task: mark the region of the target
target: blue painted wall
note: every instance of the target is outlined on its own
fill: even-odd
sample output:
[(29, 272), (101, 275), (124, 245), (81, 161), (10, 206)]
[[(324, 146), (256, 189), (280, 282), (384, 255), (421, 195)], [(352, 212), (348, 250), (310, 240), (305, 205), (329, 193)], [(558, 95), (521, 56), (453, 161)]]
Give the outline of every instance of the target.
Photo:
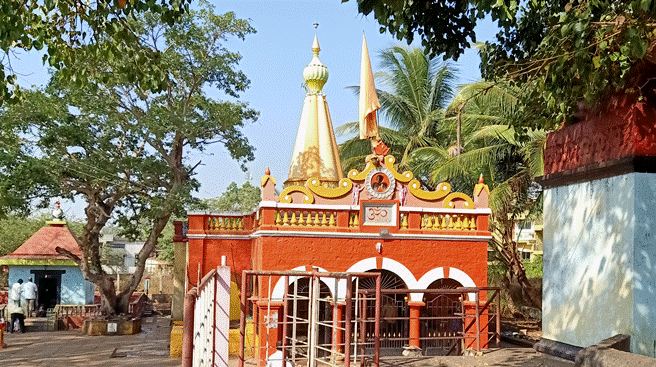
[(61, 277), (61, 304), (81, 305), (86, 304), (92, 304), (94, 301), (94, 284), (85, 280), (80, 269), (75, 266), (9, 266), (8, 282), (10, 287), (19, 279), (23, 279), (25, 282), (30, 278), (34, 279), (34, 275), (29, 272), (32, 270), (64, 270), (65, 272)]

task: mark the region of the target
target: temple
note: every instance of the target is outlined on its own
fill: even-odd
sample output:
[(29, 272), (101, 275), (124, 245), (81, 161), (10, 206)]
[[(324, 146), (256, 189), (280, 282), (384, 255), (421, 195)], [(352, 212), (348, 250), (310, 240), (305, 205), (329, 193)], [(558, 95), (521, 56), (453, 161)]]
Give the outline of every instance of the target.
[(26, 281), (31, 277), (38, 288), (36, 307), (42, 305), (47, 309), (59, 304), (78, 305), (90, 304), (94, 302), (94, 285), (84, 279), (82, 272), (76, 263), (69, 258), (57, 252), (55, 248), (59, 247), (81, 257), (82, 253), (62, 214), (59, 204), (53, 213), (53, 220), (45, 222), (47, 225), (41, 228), (19, 247), (15, 251), (0, 258), (0, 265), (7, 265), (9, 270), (8, 281), (10, 286), (20, 279)]
[[(288, 177), (280, 194), (276, 193), (276, 180), (268, 168), (261, 179), (262, 199), (256, 211), (250, 214), (210, 213), (189, 213), (186, 279), (189, 287), (200, 282), (200, 277), (218, 266), (222, 257), (226, 257), (234, 278), (239, 280), (242, 270), (313, 270), (336, 272), (380, 272), (385, 289), (425, 289), (487, 286), (487, 244), (491, 237), (488, 227), (489, 208), (488, 203), (489, 189), (481, 179), (471, 195), (452, 191), (449, 183), (439, 183), (434, 191), (425, 191), (412, 172), (398, 172), (394, 158), (380, 138), (370, 136), (373, 148), (362, 171), (352, 170), (343, 176), (327, 102), (321, 89), (328, 79), (328, 70), (319, 60), (319, 44), (315, 37), (312, 60), (303, 72), (307, 89)], [(396, 294), (388, 296), (385, 302), (399, 316), (426, 314), (431, 311), (431, 297), (422, 293), (410, 293), (409, 297)], [(406, 339), (412, 347), (426, 348), (421, 336), (428, 332), (417, 322), (391, 322), (388, 331)], [(269, 285), (258, 283), (256, 293), (274, 300), (283, 300), (285, 287), (281, 278)], [(258, 345), (271, 345), (269, 349), (260, 349), (259, 362), (275, 351), (275, 340), (281, 333), (268, 333), (264, 326), (258, 326)], [(259, 302), (255, 300), (253, 304), (260, 321), (277, 314), (281, 304)], [(343, 308), (343, 292), (336, 291), (331, 284), (321, 284), (321, 290), (337, 300), (336, 307)], [(382, 348), (400, 349), (404, 346), (391, 341)], [(474, 297), (471, 293), (469, 299), (459, 300), (473, 308)]]

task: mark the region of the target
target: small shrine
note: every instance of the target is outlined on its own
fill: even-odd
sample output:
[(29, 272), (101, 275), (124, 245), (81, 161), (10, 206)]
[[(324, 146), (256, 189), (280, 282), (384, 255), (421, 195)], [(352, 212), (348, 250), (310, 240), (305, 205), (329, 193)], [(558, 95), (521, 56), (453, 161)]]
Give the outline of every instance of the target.
[(81, 271), (75, 262), (56, 251), (57, 246), (81, 257), (82, 253), (73, 235), (68, 227), (58, 203), (56, 208), (53, 212), (53, 220), (45, 222), (47, 225), (41, 228), (19, 247), (15, 251), (0, 258), (0, 265), (5, 265), (9, 268), (8, 281), (10, 286), (20, 279), (26, 281), (31, 278), (37, 286), (38, 291), (36, 304), (37, 309), (41, 304), (47, 309), (59, 304), (81, 305), (94, 303), (94, 285), (84, 279)]
[[(379, 107), (365, 43), (363, 49), (361, 99), (361, 137), (371, 141), (372, 150), (362, 171), (354, 170), (343, 174), (326, 97), (321, 90), (328, 79), (328, 70), (319, 59), (320, 48), (316, 36), (312, 46), (313, 58), (303, 72), (307, 88), (288, 176), (280, 193), (276, 193), (276, 180), (268, 168), (261, 179), (262, 199), (256, 211), (249, 215), (218, 213), (189, 213), (186, 278), (190, 286), (199, 282), (201, 277), (220, 264), (221, 258), (225, 256), (235, 278), (244, 270), (288, 271), (292, 270), (334, 272), (381, 272), (383, 286), (389, 289), (429, 289), (449, 287), (487, 287), (487, 248), (491, 235), (488, 229), (488, 203), (489, 189), (481, 178), (471, 195), (452, 191), (449, 183), (439, 183), (434, 191), (426, 191), (411, 171), (398, 172), (394, 156), (389, 155), (389, 149), (377, 134), (376, 111)], [(428, 298), (422, 293), (411, 293), (408, 297), (394, 296), (385, 301), (400, 316), (423, 313)], [(411, 347), (421, 347), (421, 324), (398, 323), (398, 336), (409, 338)], [(263, 361), (275, 351), (276, 335), (263, 329), (258, 332), (259, 344), (273, 346), (268, 350), (260, 349), (258, 360)], [(270, 285), (258, 284), (258, 294), (269, 294), (272, 300), (282, 300), (284, 296), (284, 281), (280, 279)], [(271, 315), (277, 315), (279, 306), (254, 302), (258, 316), (262, 321)], [(345, 296), (329, 284), (322, 284), (322, 292), (330, 292), (333, 298), (341, 302)], [(475, 303), (472, 296), (465, 302)], [(344, 307), (343, 303), (335, 303), (337, 307)]]

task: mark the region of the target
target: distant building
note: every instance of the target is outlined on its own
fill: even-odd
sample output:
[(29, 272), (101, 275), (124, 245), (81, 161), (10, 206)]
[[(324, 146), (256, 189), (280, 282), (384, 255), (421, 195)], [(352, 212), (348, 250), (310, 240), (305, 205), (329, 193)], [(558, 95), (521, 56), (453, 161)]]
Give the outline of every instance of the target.
[[(122, 237), (116, 236), (115, 231), (111, 229), (101, 235), (100, 242), (102, 246), (106, 246), (115, 259), (120, 256), (124, 259), (120, 265), (115, 261), (111, 261), (103, 266), (106, 272), (112, 274), (116, 275), (116, 287), (120, 288), (129, 280), (136, 270), (136, 258), (146, 242), (142, 240), (133, 241)], [(157, 248), (146, 261), (143, 276), (136, 290), (142, 292), (149, 294), (172, 294), (172, 277), (173, 265), (169, 262), (157, 259)]]
[(50, 308), (57, 304), (65, 304), (80, 305), (94, 303), (94, 285), (84, 279), (82, 272), (74, 261), (56, 251), (57, 246), (81, 257), (82, 253), (77, 243), (69, 229), (59, 206), (53, 213), (54, 220), (48, 222), (17, 249), (13, 252), (0, 258), (0, 265), (7, 265), (9, 270), (8, 281), (10, 286), (20, 279), (27, 281), (30, 277), (38, 287), (37, 304)]
[(543, 256), (542, 237), (542, 222), (541, 221), (523, 221), (515, 223), (514, 231), (514, 235), (518, 250), (521, 254), (522, 260), (534, 260), (536, 256)]
[(113, 267), (107, 272), (114, 273), (118, 270), (122, 274), (132, 274), (136, 269), (136, 257), (143, 247), (146, 242), (141, 240), (132, 241), (128, 239), (117, 236), (113, 233), (109, 232), (102, 235), (99, 242), (104, 246), (108, 246), (113, 251), (123, 256), (123, 264), (116, 269)]

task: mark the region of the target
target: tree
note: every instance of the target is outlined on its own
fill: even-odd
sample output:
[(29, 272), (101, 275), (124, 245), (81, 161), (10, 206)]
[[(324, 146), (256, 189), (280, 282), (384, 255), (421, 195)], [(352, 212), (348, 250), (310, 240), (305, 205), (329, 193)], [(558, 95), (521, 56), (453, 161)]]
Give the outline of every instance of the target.
[(45, 225), (45, 221), (43, 220), (27, 218), (15, 216), (7, 216), (7, 217), (0, 219), (0, 237), (2, 240), (0, 243), (0, 256), (3, 256), (14, 251), (21, 245), (39, 229)]
[(498, 33), (496, 42), (487, 44), (482, 50), (482, 75), (487, 78), (504, 78), (510, 80), (516, 85), (530, 85), (526, 97), (533, 102), (524, 106), (527, 116), (537, 111), (545, 111), (546, 118), (537, 120), (524, 119), (525, 126), (552, 128), (563, 122), (576, 123), (593, 105), (600, 105), (599, 100), (616, 93), (629, 94), (638, 99), (650, 95), (653, 85), (647, 84), (630, 71), (654, 59), (653, 49), (656, 29), (656, 5), (651, 1), (634, 0), (628, 1), (527, 1), (520, 9), (512, 27), (503, 29)]
[[(424, 1), (374, 0), (357, 0), (359, 13), (367, 15), (373, 12), (375, 18), (381, 26), (380, 33), (388, 31), (399, 40), (406, 39), (409, 45), (414, 39), (415, 33), (420, 37), (422, 45), (431, 56), (443, 54), (445, 60), (451, 58), (455, 60), (476, 40), (474, 29), (478, 21), (489, 14), (501, 24), (506, 24), (515, 16), (518, 4), (513, 0), (502, 0), (494, 2), (489, 0), (449, 1), (428, 0)], [(341, 0), (345, 2), (350, 0)]]
[[(380, 54), (383, 72), (375, 73), (380, 87), (377, 91), (381, 105), (381, 115), (391, 128), (380, 128), (382, 140), (391, 148), (391, 154), (395, 156), (401, 169), (410, 168), (412, 150), (422, 147), (441, 144), (443, 136), (441, 132), (444, 113), (448, 102), (453, 97), (453, 82), (456, 75), (450, 66), (441, 64), (434, 58), (428, 58), (420, 48), (408, 48), (396, 46), (383, 50)], [(340, 149), (340, 157), (346, 169), (353, 168), (357, 164), (363, 164), (365, 156), (371, 153), (369, 141), (360, 140), (357, 136), (341, 144)], [(340, 134), (357, 133), (358, 125), (356, 121), (337, 128)], [(356, 91), (358, 87), (350, 87)]]
[(481, 72), (487, 80), (511, 80), (515, 87), (527, 87), (531, 103), (523, 104), (518, 112), (527, 116), (546, 116), (540, 119), (526, 118), (517, 120), (523, 128), (552, 128), (563, 122), (574, 123), (597, 101), (612, 93), (626, 92), (636, 99), (655, 98), (650, 93), (654, 87), (633, 76), (629, 71), (644, 64), (653, 68), (656, 27), (656, 3), (650, 0), (625, 0), (621, 1), (533, 0), (522, 2), (514, 0), (481, 0), (446, 2), (436, 1), (357, 0), (359, 12), (366, 15), (372, 12), (381, 26), (381, 32), (388, 31), (400, 39), (406, 39), (410, 44), (416, 34), (421, 38), (423, 46), (429, 54), (456, 59), (467, 48), (476, 41), (474, 28), (479, 19), (489, 15), (500, 28), (495, 41), (489, 42), (481, 49)]
[[(241, 56), (226, 49), (222, 43), (232, 36), (241, 39), (254, 31), (247, 21), (235, 18), (234, 12), (216, 16), (208, 3), (201, 3), (201, 10), (188, 12), (174, 25), (167, 24), (160, 14), (150, 13), (128, 19), (130, 27), (139, 38), (141, 47), (148, 47), (161, 53), (161, 58), (157, 65), (170, 79), (163, 93), (150, 93), (119, 70), (130, 54), (116, 54), (113, 58), (78, 60), (82, 67), (94, 70), (92, 83), (80, 86), (72, 81), (55, 76), (45, 90), (26, 92), (24, 104), (1, 110), (0, 120), (4, 131), (12, 131), (20, 145), (20, 153), (1, 175), (0, 180), (8, 193), (25, 188), (16, 184), (28, 181), (30, 191), (44, 197), (82, 198), (86, 201), (84, 229), (78, 240), (82, 257), (60, 250), (79, 265), (86, 279), (96, 284), (102, 296), (102, 312), (114, 314), (127, 312), (130, 295), (136, 288), (144, 272), (146, 259), (150, 256), (171, 216), (184, 214), (184, 207), (199, 184), (193, 177), (194, 166), (189, 160), (190, 150), (202, 151), (210, 144), (221, 142), (232, 156), (242, 164), (253, 159), (253, 149), (241, 132), (242, 125), (256, 119), (258, 114), (242, 102), (218, 101), (206, 96), (206, 88), (214, 87), (231, 98), (237, 98), (250, 82), (237, 67)], [(135, 273), (117, 292), (112, 277), (101, 268), (99, 233), (111, 220), (125, 231), (135, 233), (145, 225), (148, 229), (144, 246), (137, 256)]]
[(261, 189), (252, 185), (251, 183), (247, 181), (240, 187), (233, 181), (220, 196), (216, 198), (202, 199), (200, 203), (197, 207), (204, 210), (208, 210), (216, 212), (236, 212), (249, 213), (254, 211), (261, 200)]
[(451, 104), (448, 110), (451, 119), (463, 119), (466, 133), (464, 154), (452, 157), (441, 148), (427, 147), (416, 150), (413, 159), (420, 165), (431, 171), (431, 182), (436, 183), (457, 178), (465, 177), (467, 182), (476, 182), (476, 176), (482, 173), (490, 188), (490, 205), (492, 212), (490, 227), (493, 237), (490, 244), (497, 258), (508, 270), (504, 279), (506, 290), (515, 279), (523, 289), (526, 300), (533, 306), (538, 308), (541, 303), (541, 297), (528, 280), (514, 236), (514, 227), (517, 222), (534, 218), (541, 214), (540, 192), (534, 178), (543, 174), (542, 154), (546, 133), (543, 129), (524, 132), (524, 139), (517, 139), (517, 133), (511, 124), (521, 103), (520, 90), (509, 86), (502, 87), (491, 83), (481, 82), (465, 86)]
[(130, 75), (133, 82), (138, 83), (146, 90), (164, 90), (168, 75), (157, 72), (157, 62), (161, 56), (158, 51), (146, 48), (136, 47), (139, 43), (139, 36), (131, 27), (130, 20), (133, 15), (147, 12), (160, 13), (162, 21), (170, 25), (185, 11), (188, 11), (190, 0), (124, 0), (87, 2), (74, 0), (44, 1), (35, 0), (3, 1), (0, 5), (0, 13), (4, 15), (0, 26), (0, 106), (6, 101), (17, 102), (21, 95), (16, 81), (17, 75), (12, 66), (21, 51), (44, 50), (43, 63), (60, 70), (59, 76), (66, 79), (72, 78), (79, 86), (93, 80), (89, 70), (78, 67), (77, 60), (100, 60), (123, 54), (125, 63), (120, 66), (120, 72)]

